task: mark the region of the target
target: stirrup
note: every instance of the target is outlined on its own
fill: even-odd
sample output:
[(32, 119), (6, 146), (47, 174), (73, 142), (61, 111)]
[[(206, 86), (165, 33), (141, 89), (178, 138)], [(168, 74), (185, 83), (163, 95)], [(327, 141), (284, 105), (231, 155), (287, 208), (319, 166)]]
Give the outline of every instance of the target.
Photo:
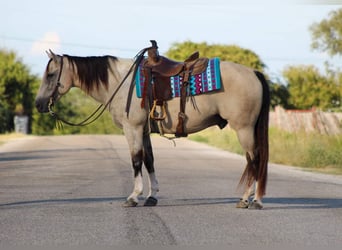
[(165, 119), (166, 117), (166, 111), (165, 104), (164, 102), (162, 106), (161, 104), (161, 118), (158, 113), (158, 116), (155, 116), (154, 114), (156, 110), (157, 104), (157, 100), (154, 100), (152, 108), (150, 112), (150, 117), (154, 120), (161, 121)]

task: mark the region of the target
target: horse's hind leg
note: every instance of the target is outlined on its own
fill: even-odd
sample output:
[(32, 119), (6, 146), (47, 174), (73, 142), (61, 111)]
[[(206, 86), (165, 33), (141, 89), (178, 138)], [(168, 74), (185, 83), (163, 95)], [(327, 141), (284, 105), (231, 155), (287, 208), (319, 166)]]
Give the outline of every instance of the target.
[(149, 133), (144, 133), (143, 140), (144, 155), (143, 156), (145, 166), (148, 172), (149, 176), (148, 181), (149, 179), (149, 192), (146, 200), (144, 204), (144, 206), (153, 206), (157, 205), (157, 200), (156, 195), (159, 190), (158, 182), (155, 175), (154, 164), (154, 160), (151, 141)]
[(250, 205), (250, 201), (251, 197), (255, 194), (255, 190), (254, 173), (250, 172), (253, 171), (254, 165), (253, 167), (252, 157), (250, 157), (248, 152), (246, 152), (246, 154), (247, 164), (243, 174), (240, 181), (240, 184), (244, 183), (245, 185), (245, 190), (243, 195), (240, 199), (236, 206), (238, 208), (248, 208)]
[[(239, 129), (237, 132), (238, 137), (241, 145), (246, 152), (246, 156), (247, 164), (243, 174), (240, 181), (240, 184), (245, 184), (245, 191), (242, 197), (238, 203), (237, 203), (236, 207), (241, 208), (252, 208), (261, 209), (262, 207), (261, 196), (260, 198), (257, 191), (258, 189), (257, 173), (258, 171), (258, 153), (256, 148), (255, 150), (254, 127), (245, 127), (247, 128)], [(252, 203), (250, 203), (250, 198), (255, 195), (253, 199)]]

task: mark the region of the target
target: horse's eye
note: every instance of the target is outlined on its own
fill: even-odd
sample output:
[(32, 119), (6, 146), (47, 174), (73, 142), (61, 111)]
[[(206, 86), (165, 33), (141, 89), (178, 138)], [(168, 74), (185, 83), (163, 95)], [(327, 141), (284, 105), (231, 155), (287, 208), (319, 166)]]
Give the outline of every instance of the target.
[(47, 75), (47, 79), (48, 77), (49, 79), (53, 77), (55, 75), (52, 73), (48, 73)]

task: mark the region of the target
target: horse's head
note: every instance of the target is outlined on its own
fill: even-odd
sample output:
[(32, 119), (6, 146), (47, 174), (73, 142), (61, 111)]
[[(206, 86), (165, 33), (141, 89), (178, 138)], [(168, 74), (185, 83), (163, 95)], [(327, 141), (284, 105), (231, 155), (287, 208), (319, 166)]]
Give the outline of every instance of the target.
[[(38, 91), (35, 102), (37, 110), (42, 113), (49, 112), (51, 106), (63, 95), (67, 93), (72, 86), (72, 80), (71, 73), (69, 69), (68, 65), (64, 65), (63, 56), (57, 55), (50, 50), (46, 52), (49, 58), (50, 58), (43, 76), (42, 82)], [(65, 64), (69, 64), (66, 59)]]

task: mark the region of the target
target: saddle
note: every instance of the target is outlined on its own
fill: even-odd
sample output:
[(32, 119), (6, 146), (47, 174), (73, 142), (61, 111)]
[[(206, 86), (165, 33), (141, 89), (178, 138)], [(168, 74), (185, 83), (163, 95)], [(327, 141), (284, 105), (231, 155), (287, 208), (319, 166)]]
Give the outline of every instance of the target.
[[(145, 100), (148, 95), (151, 102), (152, 109), (151, 107), (150, 115), (151, 119), (160, 122), (166, 118), (166, 101), (172, 99), (172, 91), (170, 83), (170, 77), (178, 75), (183, 78), (183, 83), (181, 87), (180, 106), (180, 111), (178, 115), (178, 122), (175, 135), (177, 137), (186, 137), (187, 135), (185, 124), (186, 120), (185, 109), (186, 99), (188, 91), (189, 82), (191, 75), (200, 74), (206, 70), (209, 60), (208, 58), (199, 58), (199, 52), (196, 52), (191, 55), (183, 62), (175, 61), (159, 55), (158, 48), (156, 41), (151, 40), (152, 46), (147, 50), (148, 56), (143, 65), (143, 69), (145, 81), (144, 86), (144, 90), (142, 102), (143, 107)], [(155, 111), (158, 105), (161, 110), (160, 114)]]

